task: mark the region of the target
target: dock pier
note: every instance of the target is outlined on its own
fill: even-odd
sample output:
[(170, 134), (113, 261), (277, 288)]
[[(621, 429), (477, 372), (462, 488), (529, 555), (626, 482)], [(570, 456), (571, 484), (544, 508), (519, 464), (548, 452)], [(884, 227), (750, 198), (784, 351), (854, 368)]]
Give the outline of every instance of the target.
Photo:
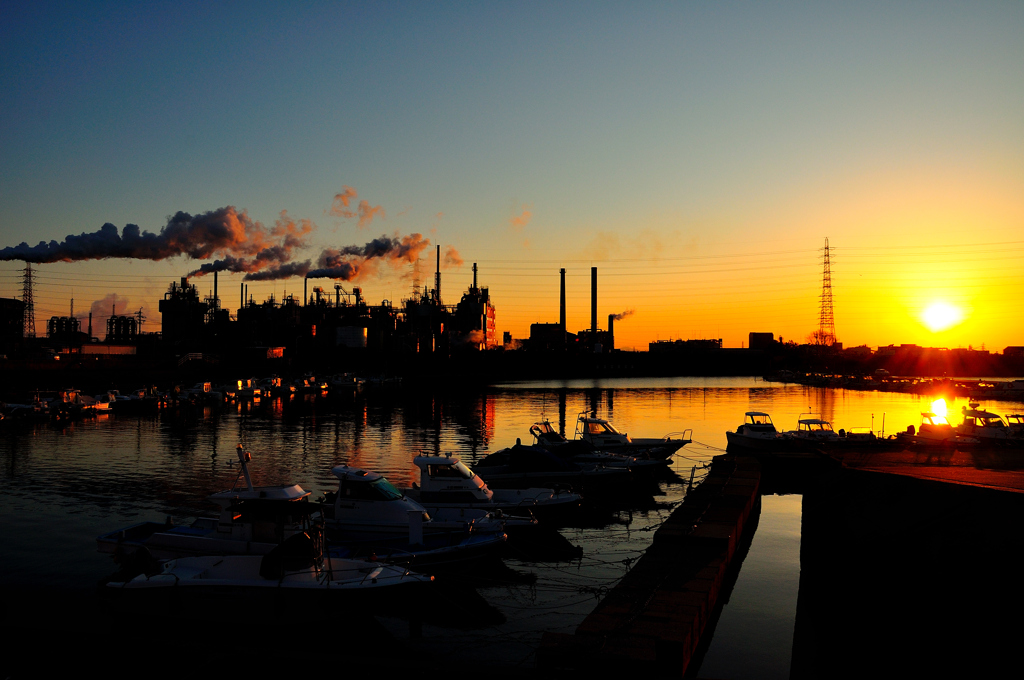
[(760, 466), (754, 458), (726, 454), (715, 458), (706, 479), (686, 495), (685, 499), (656, 532), (651, 546), (637, 563), (572, 634), (545, 633), (538, 651), (538, 668), (543, 671), (596, 669), (683, 676), (699, 647), (701, 637), (710, 622), (747, 523), (760, 504)]

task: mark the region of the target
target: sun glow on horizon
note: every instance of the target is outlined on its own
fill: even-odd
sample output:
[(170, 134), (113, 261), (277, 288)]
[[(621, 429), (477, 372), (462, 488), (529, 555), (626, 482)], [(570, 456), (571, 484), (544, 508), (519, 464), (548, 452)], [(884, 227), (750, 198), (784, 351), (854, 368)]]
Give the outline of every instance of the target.
[(960, 323), (964, 317), (963, 311), (957, 307), (945, 302), (934, 302), (925, 309), (922, 315), (922, 320), (927, 328), (933, 332), (939, 332), (952, 327)]

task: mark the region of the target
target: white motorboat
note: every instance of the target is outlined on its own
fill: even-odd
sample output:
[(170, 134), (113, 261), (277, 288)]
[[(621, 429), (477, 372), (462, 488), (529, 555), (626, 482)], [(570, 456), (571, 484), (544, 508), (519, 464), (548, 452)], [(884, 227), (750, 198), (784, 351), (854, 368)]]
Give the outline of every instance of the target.
[[(198, 518), (189, 525), (176, 526), (169, 522), (144, 522), (105, 534), (97, 538), (100, 552), (126, 556), (143, 547), (156, 559), (171, 559), (188, 556), (207, 555), (260, 555), (268, 553), (286, 539), (307, 529), (310, 516), (319, 511), (319, 507), (307, 502), (310, 493), (298, 485), (253, 486), (248, 467), (252, 455), (239, 445), (236, 451), (241, 468), (232, 488), (212, 495), (207, 499), (221, 507), (219, 516)], [(243, 477), (245, 485), (238, 485)]]
[(1007, 427), (1009, 434), (1013, 437), (1024, 438), (1024, 414), (1010, 414), (1006, 416)]
[(464, 509), (457, 518), (448, 513), (435, 518), (417, 501), (407, 496), (378, 473), (342, 465), (331, 469), (340, 482), (337, 491), (326, 493), (323, 513), (328, 529), (334, 530), (340, 540), (357, 540), (382, 539), (405, 535), (411, 544), (420, 544), (426, 534), (449, 534), (456, 536), (477, 532), (504, 535), (502, 519), (491, 516), (486, 510)]
[(769, 414), (762, 412), (745, 412), (744, 423), (737, 427), (735, 432), (730, 431), (726, 432), (728, 447), (732, 448), (736, 447), (759, 450), (776, 450), (784, 447), (786, 439), (775, 427)]
[(593, 463), (579, 463), (561, 457), (545, 448), (533, 446), (524, 446), (518, 439), (515, 445), (492, 453), (476, 464), (473, 469), (491, 489), (500, 488), (528, 488), (538, 485), (559, 485), (568, 484), (578, 488), (586, 484), (613, 483), (621, 482), (629, 477), (629, 470), (624, 467), (608, 467)]
[[(667, 458), (676, 451), (692, 441), (692, 430), (688, 429), (681, 432), (670, 433), (660, 438), (632, 438), (627, 433), (619, 432), (609, 421), (584, 412), (578, 416), (576, 431), (576, 439), (587, 442), (596, 450), (617, 453), (628, 453), (629, 455), (644, 454), (652, 458)], [(671, 436), (680, 435), (676, 439)]]
[(498, 511), (514, 515), (532, 514), (538, 516), (549, 513), (576, 509), (580, 506), (581, 496), (569, 490), (546, 488), (508, 489), (491, 490), (484, 481), (458, 459), (449, 454), (445, 456), (416, 456), (413, 461), (420, 470), (420, 480), (419, 485), (405, 491), (406, 496), (421, 502), (435, 517), (442, 511), (470, 509), (492, 512)]
[(975, 446), (981, 442), (978, 438), (961, 435), (953, 427), (944, 416), (931, 412), (922, 412), (922, 424), (916, 430), (913, 425), (909, 426), (906, 432), (897, 433), (897, 442), (904, 445), (919, 446), (956, 446), (960, 447)]
[(580, 464), (598, 464), (608, 467), (622, 467), (637, 473), (664, 469), (672, 462), (666, 457), (652, 457), (643, 451), (635, 451), (636, 456), (625, 452), (612, 452), (597, 450), (590, 444), (580, 439), (569, 440), (558, 432), (547, 420), (534, 423), (529, 430), (534, 437), (534, 445), (548, 450), (564, 458)]
[(1001, 446), (1016, 446), (1024, 442), (1012, 436), (1010, 430), (999, 415), (979, 408), (979, 403), (972, 402), (962, 408), (963, 422), (955, 428), (957, 433), (962, 436), (978, 438), (983, 444)]
[(271, 593), (294, 592), (362, 591), (431, 582), (434, 578), (413, 572), (401, 567), (365, 560), (335, 558), (323, 553), (322, 536), (315, 538), (304, 532), (292, 536), (266, 555), (237, 555), (188, 557), (165, 562), (150, 574), (144, 573), (122, 582), (109, 581), (107, 587), (123, 590), (148, 590), (172, 588), (197, 592), (246, 592), (261, 591)]
[(839, 434), (834, 431), (830, 421), (819, 418), (808, 418), (800, 417), (797, 430), (787, 431), (784, 436), (795, 442), (817, 445), (825, 445), (838, 444), (840, 440)]

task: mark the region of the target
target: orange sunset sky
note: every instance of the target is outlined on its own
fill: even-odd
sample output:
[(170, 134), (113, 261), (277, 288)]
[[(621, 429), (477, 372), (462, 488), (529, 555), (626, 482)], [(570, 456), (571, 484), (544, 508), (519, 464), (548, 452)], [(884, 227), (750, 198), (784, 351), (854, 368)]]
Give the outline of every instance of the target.
[[(321, 251), (414, 234), (430, 241), (417, 262), (381, 261), (340, 285), (361, 287), (370, 304), (407, 297), (416, 285), (433, 285), (434, 245), (453, 255), (442, 272), (444, 301), (453, 305), (471, 281), (474, 261), (497, 309), (498, 330), (526, 338), (531, 323), (558, 321), (559, 267), (567, 269), (569, 331), (590, 327), (590, 266), (599, 269), (599, 326), (606, 327), (608, 314), (631, 312), (615, 325), (617, 347), (643, 349), (657, 339), (722, 338), (726, 347), (740, 347), (752, 330), (803, 343), (817, 327), (824, 241), (829, 238), (837, 336), (844, 346), (910, 343), (995, 350), (1024, 340), (1024, 4), (939, 2), (844, 6), (672, 3), (381, 4), (311, 3), (299, 7), (203, 4), (143, 8), (101, 3), (60, 12), (42, 3), (7, 3), (1, 25), (0, 249), (96, 232), (106, 223), (158, 233), (175, 212), (202, 213), (231, 205), (270, 229), (282, 216), (311, 225), (290, 261), (316, 260)], [(157, 302), (169, 284), (205, 262), (180, 255), (157, 260), (112, 258), (36, 264), (37, 329), (52, 315), (75, 313), (145, 310), (145, 331), (159, 330)], [(302, 295), (303, 278), (248, 282), (253, 297)], [(9, 256), (0, 265), (0, 297), (20, 297), (23, 262)], [(237, 308), (242, 273), (222, 273), (219, 292), (229, 308)], [(209, 276), (194, 280), (205, 294), (214, 284)], [(334, 279), (309, 281), (333, 291)]]

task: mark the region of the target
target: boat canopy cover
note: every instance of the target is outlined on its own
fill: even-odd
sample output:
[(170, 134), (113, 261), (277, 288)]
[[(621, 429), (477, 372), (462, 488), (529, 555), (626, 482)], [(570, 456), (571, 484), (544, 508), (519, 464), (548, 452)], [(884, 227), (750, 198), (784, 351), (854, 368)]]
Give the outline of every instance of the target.
[(364, 481), (374, 481), (381, 478), (380, 474), (370, 471), (341, 465), (332, 468), (331, 473), (341, 480)]
[(997, 414), (982, 410), (965, 409), (963, 412), (964, 418), (976, 418), (996, 420), (1002, 420)]

